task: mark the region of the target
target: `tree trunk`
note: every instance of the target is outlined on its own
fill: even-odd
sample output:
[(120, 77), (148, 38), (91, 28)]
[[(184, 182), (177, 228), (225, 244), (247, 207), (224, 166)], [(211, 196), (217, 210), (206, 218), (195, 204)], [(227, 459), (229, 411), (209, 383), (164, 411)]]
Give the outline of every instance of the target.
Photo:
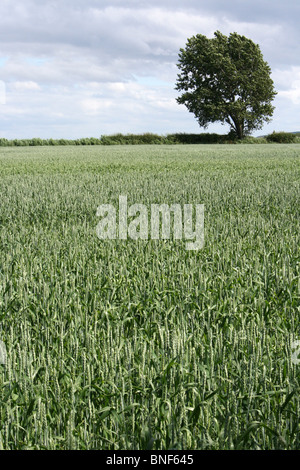
[(238, 139), (242, 139), (244, 136), (244, 122), (239, 120), (238, 118), (231, 116), (230, 116), (234, 124), (233, 125), (234, 130), (236, 133)]
[(240, 122), (239, 124), (238, 122), (237, 129), (236, 128), (237, 132), (238, 139), (242, 139), (244, 137), (243, 132), (243, 126)]

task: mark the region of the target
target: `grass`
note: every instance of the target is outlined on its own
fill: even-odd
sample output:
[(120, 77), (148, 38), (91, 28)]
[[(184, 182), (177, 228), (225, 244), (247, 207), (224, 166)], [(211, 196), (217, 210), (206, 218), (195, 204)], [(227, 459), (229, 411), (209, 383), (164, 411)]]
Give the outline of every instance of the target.
[[(7, 449), (300, 449), (299, 418), (300, 366), (291, 361), (293, 340), (300, 338), (299, 317), (300, 304), (299, 257), (299, 167), (300, 145), (251, 145), (238, 146), (218, 145), (2, 148), (0, 156), (1, 192), (0, 230), (0, 337), (7, 349), (6, 366), (0, 364), (0, 448)], [(186, 251), (184, 240), (101, 240), (96, 237), (97, 207), (105, 202), (117, 205), (120, 193), (128, 196), (128, 203), (197, 203), (205, 205), (205, 247), (198, 251)]]

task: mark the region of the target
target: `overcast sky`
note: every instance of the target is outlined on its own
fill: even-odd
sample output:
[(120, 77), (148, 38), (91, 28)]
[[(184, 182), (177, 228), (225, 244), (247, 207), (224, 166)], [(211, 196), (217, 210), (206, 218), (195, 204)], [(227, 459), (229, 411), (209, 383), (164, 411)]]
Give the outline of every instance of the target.
[(185, 45), (188, 38), (199, 33), (211, 37), (217, 29), (227, 35), (233, 31), (246, 36), (260, 45), (264, 58), (270, 65), (277, 95), (274, 102), (276, 107), (272, 122), (254, 135), (268, 133), (274, 130), (300, 131), (300, 0), (149, 0), (0, 0), (0, 137), (10, 138), (75, 138), (97, 136), (118, 132), (127, 133), (154, 132), (160, 134), (176, 132), (228, 132), (228, 127), (215, 124), (205, 130), (199, 127), (193, 114), (189, 113), (184, 105), (178, 105), (175, 99), (178, 94), (174, 89), (178, 70), (177, 65), (179, 49)]

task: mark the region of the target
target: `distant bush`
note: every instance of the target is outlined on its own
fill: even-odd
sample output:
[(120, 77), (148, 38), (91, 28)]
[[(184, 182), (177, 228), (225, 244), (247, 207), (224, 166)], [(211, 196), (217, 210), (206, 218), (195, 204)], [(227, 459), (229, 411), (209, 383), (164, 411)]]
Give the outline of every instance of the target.
[(25, 142), (21, 140), (15, 139), (12, 141), (12, 145), (15, 146), (21, 146), (25, 145)]
[(170, 143), (181, 144), (204, 144), (225, 143), (228, 139), (228, 135), (221, 135), (213, 133), (188, 134), (184, 133), (177, 133), (175, 134), (168, 134), (167, 139)]
[(101, 143), (100, 139), (92, 137), (88, 139), (89, 143), (89, 145), (100, 145)]
[(39, 138), (34, 138), (30, 140), (28, 144), (30, 146), (38, 146), (45, 145), (45, 141)]
[(248, 136), (241, 140), (237, 140), (236, 143), (241, 144), (264, 144), (268, 143), (266, 139), (267, 138), (262, 137), (258, 137)]
[(51, 138), (51, 139), (48, 140), (48, 145), (52, 145), (53, 146), (58, 145), (57, 140), (55, 140)]
[(165, 137), (155, 134), (151, 133), (137, 134), (129, 134), (125, 135), (120, 133), (109, 135), (110, 136), (103, 135), (100, 140), (102, 145), (141, 145), (160, 144), (165, 143)]
[(4, 138), (0, 138), (0, 146), (2, 147), (11, 146), (10, 140), (9, 142), (8, 140)]
[(102, 135), (100, 140), (102, 145), (116, 145), (120, 144), (119, 137), (119, 135), (117, 134), (113, 135), (107, 136), (106, 135)]
[(297, 138), (296, 135), (296, 134), (285, 132), (276, 132), (274, 131), (273, 133), (268, 135), (266, 138), (268, 142), (283, 143), (295, 143)]
[(101, 140), (97, 138), (92, 137), (90, 138), (84, 138), (78, 139), (73, 142), (76, 145), (101, 145)]
[(75, 142), (71, 141), (65, 139), (59, 139), (58, 141), (58, 145), (70, 145), (71, 143), (72, 142), (73, 145), (74, 143)]

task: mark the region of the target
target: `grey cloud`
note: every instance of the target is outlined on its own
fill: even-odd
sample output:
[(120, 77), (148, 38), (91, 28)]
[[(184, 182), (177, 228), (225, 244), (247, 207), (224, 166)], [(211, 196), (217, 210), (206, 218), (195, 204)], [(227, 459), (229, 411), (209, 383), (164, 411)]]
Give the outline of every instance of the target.
[[(265, 58), (271, 66), (275, 78), (280, 76), (279, 71), (285, 71), (291, 77), (292, 67), (300, 66), (300, 46), (298, 22), (300, 5), (299, 0), (278, 1), (260, 0), (247, 1), (235, 0), (228, 2), (221, 0), (200, 1), (196, 0), (154, 0), (150, 1), (136, 0), (54, 0), (50, 1), (32, 0), (0, 0), (0, 57), (8, 58), (4, 63), (0, 62), (0, 79), (7, 83), (8, 94), (15, 105), (9, 109), (9, 98), (6, 110), (13, 109), (21, 122), (23, 109), (38, 115), (41, 122), (45, 119), (38, 109), (49, 107), (53, 109), (51, 89), (56, 97), (56, 107), (67, 117), (64, 122), (78, 113), (78, 129), (82, 124), (81, 109), (72, 107), (72, 96), (78, 101), (84, 101), (87, 110), (91, 99), (96, 101), (90, 115), (99, 117), (100, 121), (114, 123), (116, 107), (107, 105), (114, 99), (114, 94), (125, 114), (131, 101), (130, 119), (123, 126), (139, 123), (138, 113), (150, 114), (147, 122), (148, 128), (142, 130), (151, 130), (149, 123), (153, 120), (153, 126), (159, 126), (158, 116), (171, 127), (172, 117), (181, 125), (176, 130), (184, 127), (184, 123), (190, 130), (195, 120), (181, 107), (167, 110), (164, 99), (176, 101), (173, 88), (177, 73), (176, 64), (180, 47), (184, 47), (187, 38), (198, 33), (211, 36), (218, 29), (227, 34), (234, 30), (251, 38), (260, 45)], [(155, 77), (169, 83), (170, 90), (156, 89), (155, 85), (146, 85), (137, 93), (135, 89), (127, 88), (123, 94), (109, 91), (105, 84), (116, 83), (138, 83), (138, 77)], [(19, 102), (12, 97), (21, 87), (20, 82), (31, 83)], [(83, 87), (93, 83), (93, 88), (86, 97)], [(36, 99), (34, 108), (27, 104), (32, 99)], [(146, 98), (155, 89), (155, 99)], [(155, 111), (155, 101), (164, 105)], [(69, 99), (63, 100), (65, 86)], [(284, 84), (279, 79), (278, 86), (283, 90)], [(44, 92), (36, 92), (35, 84)], [(100, 110), (105, 105), (105, 115)], [(167, 114), (164, 120), (162, 109)], [(283, 97), (279, 105), (283, 108)], [(104, 98), (96, 98), (99, 93)], [(54, 116), (60, 114), (55, 110)]]
[[(273, 44), (269, 44), (266, 37), (266, 51), (274, 63), (287, 63), (293, 56), (295, 61), (299, 60), (296, 55), (299, 51), (298, 30), (292, 27), (299, 11), (299, 3), (292, 1), (294, 12), (289, 11), (289, 34), (286, 34), (285, 23), (287, 6), (281, 2), (272, 2), (271, 9), (269, 1), (255, 1), (243, 2), (235, 0), (230, 2), (211, 0), (207, 2), (188, 1), (183, 3), (178, 1), (126, 2), (115, 1), (111, 2), (87, 0), (42, 2), (33, 0), (16, 0), (12, 3), (4, 0), (0, 8), (0, 49), (2, 54), (28, 54), (34, 50), (36, 54), (50, 54), (57, 56), (62, 48), (69, 46), (73, 48), (87, 49), (94, 56), (94, 60), (104, 63), (113, 57), (132, 58), (143, 60), (167, 61), (176, 59), (179, 47), (183, 46), (188, 36), (192, 34), (213, 32), (206, 27), (205, 19), (215, 17), (215, 26), (227, 33), (230, 22), (243, 32), (245, 24), (253, 22), (261, 26), (261, 35), (257, 30), (257, 37), (263, 36), (265, 25), (282, 25), (282, 33), (277, 37), (276, 50), (274, 46), (274, 38), (270, 38)], [(199, 18), (197, 31), (197, 23), (193, 24), (193, 18)]]

